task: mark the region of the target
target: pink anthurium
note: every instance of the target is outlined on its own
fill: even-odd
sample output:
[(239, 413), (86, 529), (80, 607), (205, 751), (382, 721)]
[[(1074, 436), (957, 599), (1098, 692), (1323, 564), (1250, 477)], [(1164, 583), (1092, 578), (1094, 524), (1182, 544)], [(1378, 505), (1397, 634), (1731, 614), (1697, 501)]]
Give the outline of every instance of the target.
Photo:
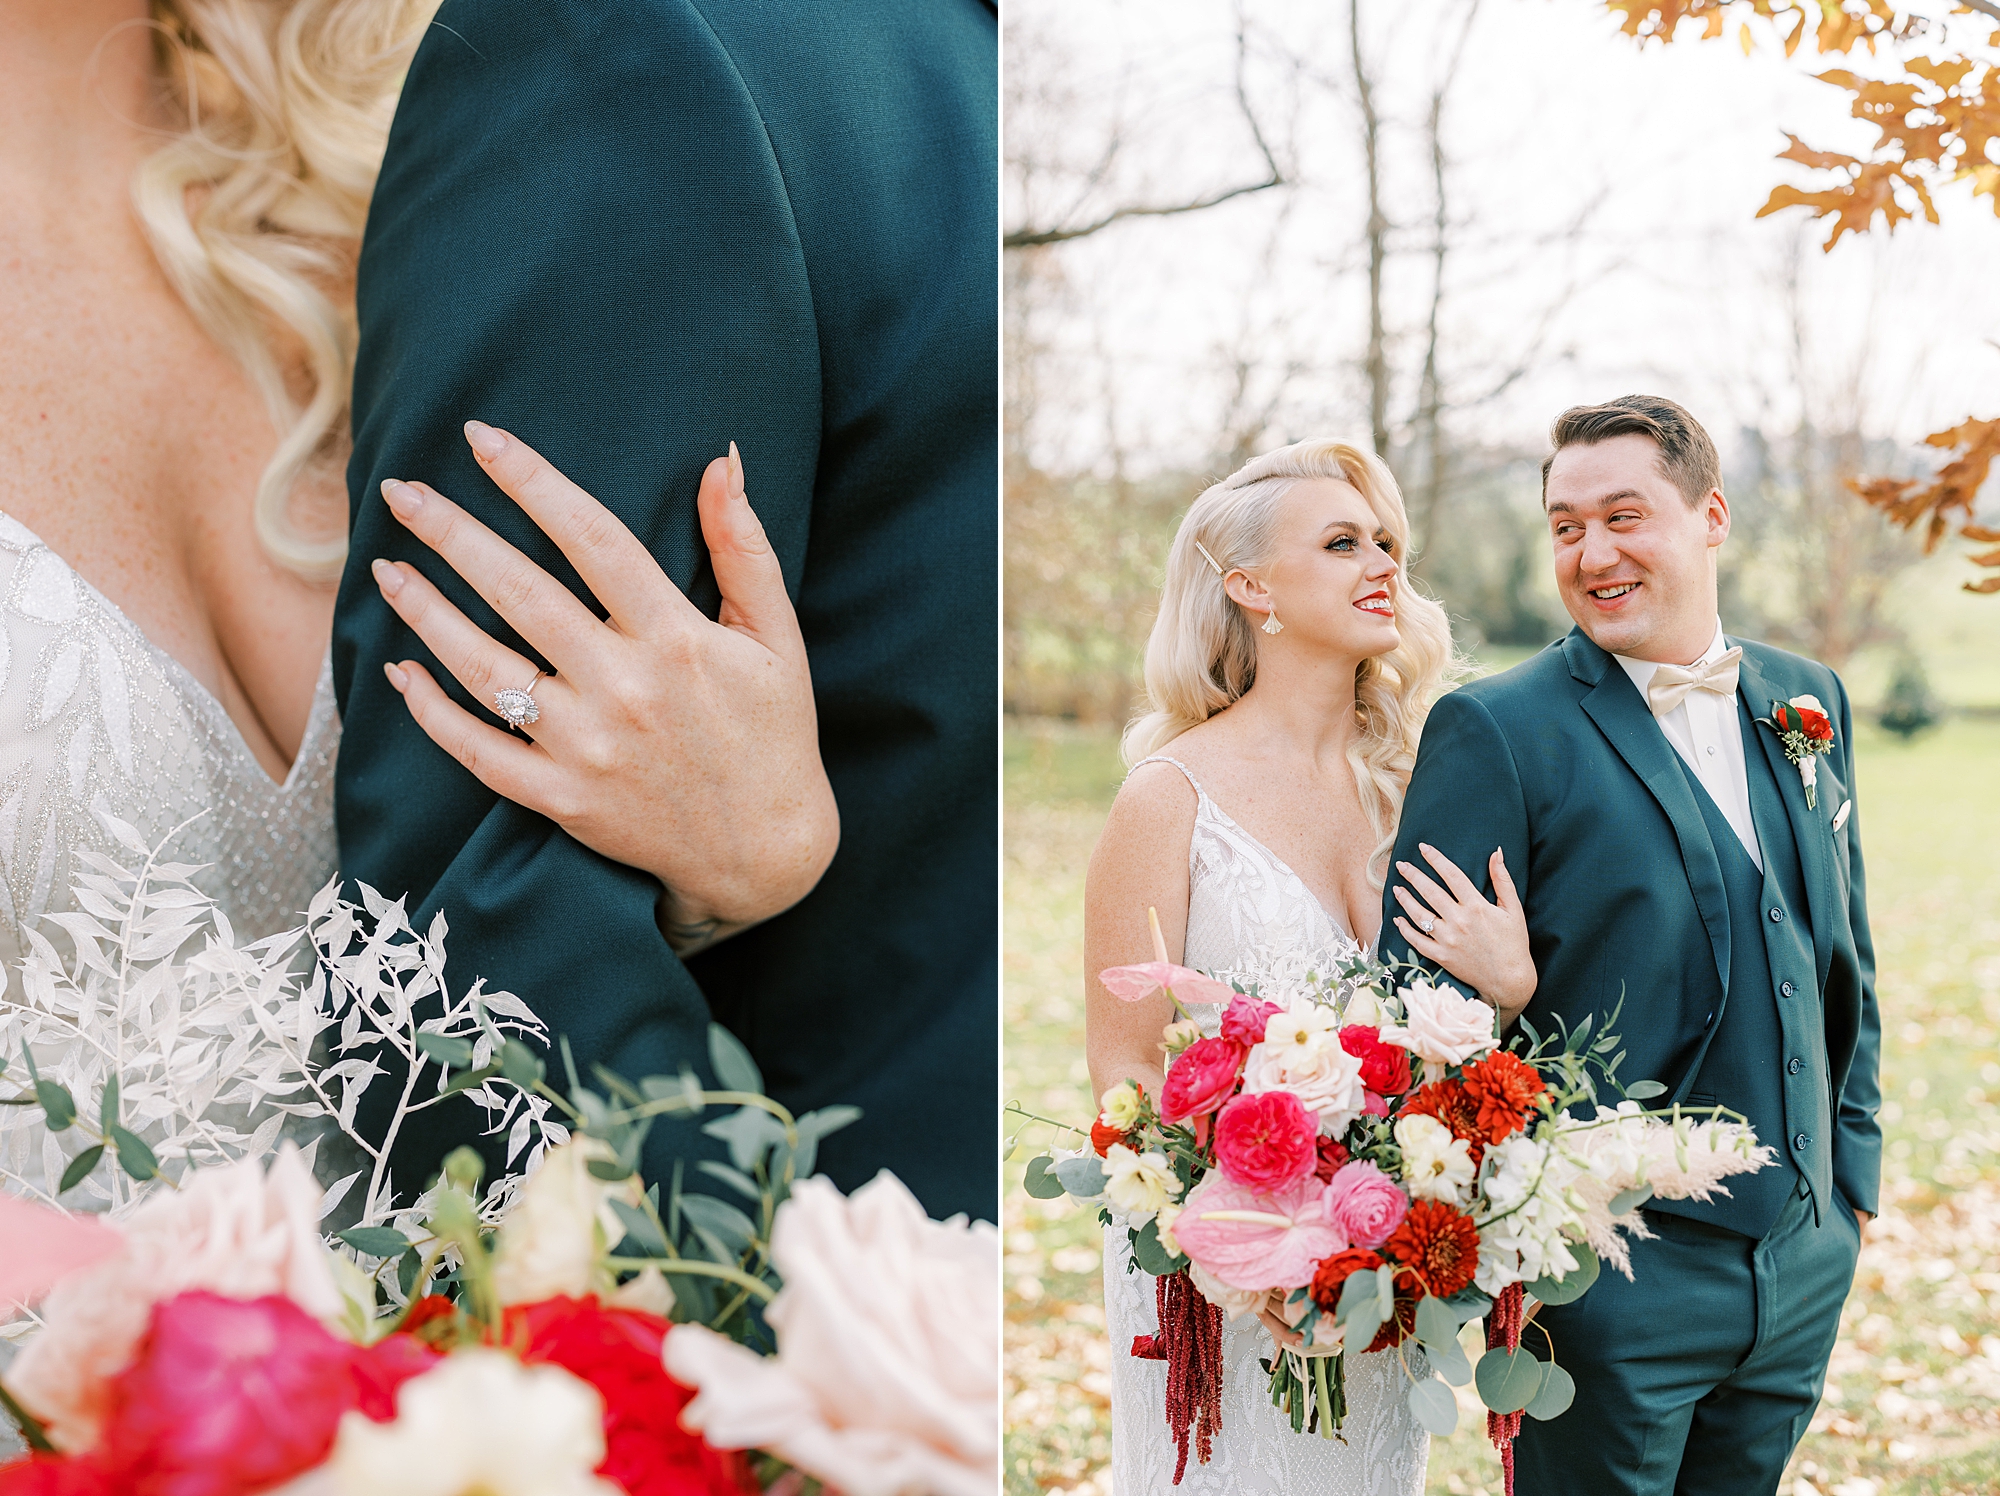
[(120, 1233), (93, 1215), (71, 1214), (0, 1193), (0, 1305), (33, 1303), (65, 1275), (115, 1254), (124, 1242)]
[(1317, 1263), (1350, 1245), (1329, 1216), (1326, 1204), (1327, 1185), (1311, 1174), (1281, 1190), (1267, 1193), (1232, 1183), (1220, 1170), (1210, 1173), (1188, 1197), (1173, 1229), (1182, 1251), (1197, 1265), (1230, 1287), (1245, 1290), (1291, 1289), (1310, 1283)]
[(1227, 1004), (1237, 995), (1233, 988), (1190, 968), (1163, 961), (1155, 961), (1105, 969), (1099, 977), (1108, 991), (1125, 1001), (1139, 1001), (1166, 989), (1183, 1002), (1195, 1002)]

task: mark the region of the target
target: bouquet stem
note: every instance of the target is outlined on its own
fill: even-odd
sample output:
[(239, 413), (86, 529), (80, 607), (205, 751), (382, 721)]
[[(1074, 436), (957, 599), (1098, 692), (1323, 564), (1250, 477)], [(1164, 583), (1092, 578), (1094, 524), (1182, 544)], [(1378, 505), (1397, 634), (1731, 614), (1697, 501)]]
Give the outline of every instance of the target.
[(1344, 1384), (1344, 1358), (1340, 1356), (1306, 1357), (1288, 1349), (1279, 1354), (1271, 1366), (1271, 1403), (1289, 1418), (1294, 1432), (1315, 1432), (1327, 1439), (1338, 1438), (1347, 1413)]

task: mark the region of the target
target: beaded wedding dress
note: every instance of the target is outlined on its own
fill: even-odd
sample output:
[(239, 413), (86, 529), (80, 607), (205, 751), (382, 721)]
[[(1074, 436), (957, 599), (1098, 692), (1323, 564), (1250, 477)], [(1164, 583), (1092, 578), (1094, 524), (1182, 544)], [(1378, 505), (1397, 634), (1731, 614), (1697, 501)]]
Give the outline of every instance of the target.
[(340, 734), (329, 665), (323, 665), (302, 744), (283, 783), (274, 782), (252, 754), (224, 708), (181, 664), (151, 642), (128, 617), (16, 520), (0, 514), (0, 957), (9, 998), (20, 997), (18, 962), (29, 946), (24, 930), (32, 925), (66, 948), (60, 930), (43, 917), (77, 908), (73, 887), (86, 848), (132, 863), (134, 854), (111, 839), (91, 812), (97, 807), (133, 825), (151, 847), (173, 835), (163, 854), (171, 862), (206, 865), (193, 881), (218, 902), (240, 943), (293, 927), (334, 868), (333, 770)]
[[(1337, 1441), (1299, 1432), (1270, 1404), (1268, 1375), (1258, 1362), (1272, 1355), (1271, 1335), (1253, 1314), (1227, 1322), (1223, 1336), (1224, 1383), (1221, 1427), (1206, 1465), (1190, 1458), (1180, 1486), (1171, 1484), (1177, 1455), (1164, 1418), (1166, 1363), (1130, 1356), (1134, 1337), (1156, 1333), (1155, 1279), (1131, 1267), (1126, 1231), (1106, 1229), (1104, 1292), (1112, 1355), (1112, 1491), (1119, 1496), (1422, 1496), (1429, 1440), (1406, 1403), (1409, 1381), (1395, 1351), (1346, 1357), (1347, 1418)], [(1320, 969), (1358, 949), (1294, 872), (1223, 812), (1179, 761), (1157, 755), (1187, 776), (1199, 799), (1190, 850), (1190, 898), (1183, 964), (1248, 986), (1279, 970)], [(1219, 1027), (1219, 1008), (1196, 1004), (1190, 1011), (1210, 1035)], [(1427, 1368), (1410, 1347), (1410, 1371), (1423, 1378)]]

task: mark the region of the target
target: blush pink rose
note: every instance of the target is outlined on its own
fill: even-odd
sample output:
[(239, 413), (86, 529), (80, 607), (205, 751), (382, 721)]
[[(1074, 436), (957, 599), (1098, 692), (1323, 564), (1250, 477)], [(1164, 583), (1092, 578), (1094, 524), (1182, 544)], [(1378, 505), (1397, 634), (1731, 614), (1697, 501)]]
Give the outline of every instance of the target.
[(1379, 1248), (1399, 1226), (1410, 1208), (1409, 1198), (1379, 1167), (1367, 1161), (1350, 1161), (1335, 1172), (1326, 1187), (1325, 1204), (1329, 1219), (1354, 1246)]
[(1245, 994), (1238, 994), (1230, 1002), (1221, 1019), (1220, 1037), (1239, 1043), (1247, 1048), (1264, 1042), (1265, 1034), (1270, 1018), (1286, 1011), (1279, 1004), (1258, 999)]
[(1215, 1132), (1215, 1152), (1218, 1165), (1232, 1182), (1254, 1189), (1277, 1191), (1312, 1174), (1317, 1158), (1316, 1140), (1318, 1121), (1290, 1091), (1270, 1091), (1236, 1096), (1219, 1111)]
[(1192, 1045), (1177, 1058), (1168, 1073), (1160, 1095), (1160, 1115), (1166, 1123), (1175, 1124), (1219, 1110), (1234, 1093), (1247, 1051), (1243, 1045), (1224, 1038), (1203, 1038)]

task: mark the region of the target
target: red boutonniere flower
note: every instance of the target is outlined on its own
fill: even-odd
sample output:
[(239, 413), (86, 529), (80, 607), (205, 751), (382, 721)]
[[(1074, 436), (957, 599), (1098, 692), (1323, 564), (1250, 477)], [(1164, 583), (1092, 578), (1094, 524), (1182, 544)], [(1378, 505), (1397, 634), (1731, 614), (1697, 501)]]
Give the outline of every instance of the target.
[(1799, 769), (1808, 809), (1816, 807), (1816, 757), (1834, 748), (1835, 734), (1829, 715), (1815, 696), (1801, 695), (1786, 701), (1774, 702), (1768, 723), (1778, 735), (1789, 760)]

